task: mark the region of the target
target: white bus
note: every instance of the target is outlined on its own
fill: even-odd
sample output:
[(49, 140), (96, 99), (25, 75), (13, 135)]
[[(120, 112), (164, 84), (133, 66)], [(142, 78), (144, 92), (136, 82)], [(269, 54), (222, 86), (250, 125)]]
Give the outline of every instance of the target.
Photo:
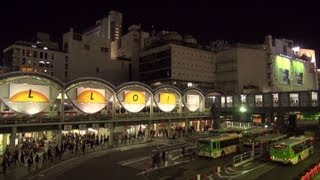
[(221, 156), (224, 157), (225, 155), (233, 153), (239, 151), (240, 145), (240, 139), (242, 135), (240, 134), (221, 134), (223, 135), (208, 138), (200, 139), (198, 140), (197, 147), (198, 155), (200, 156), (204, 156), (216, 158)]

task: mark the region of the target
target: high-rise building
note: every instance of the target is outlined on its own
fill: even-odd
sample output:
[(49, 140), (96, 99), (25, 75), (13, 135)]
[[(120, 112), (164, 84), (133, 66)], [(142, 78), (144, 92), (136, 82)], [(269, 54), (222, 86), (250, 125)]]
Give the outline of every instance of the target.
[(122, 13), (112, 10), (108, 13), (108, 16), (101, 19), (97, 21), (95, 25), (85, 30), (83, 34), (89, 36), (95, 36), (104, 38), (110, 41), (108, 41), (111, 45), (110, 53), (111, 57), (111, 59), (117, 59), (119, 55), (119, 51), (118, 51), (121, 46), (122, 25)]
[(131, 62), (132, 67), (131, 69), (132, 79), (129, 80), (139, 81), (140, 80), (139, 73), (139, 53), (144, 49), (145, 45), (145, 39), (149, 37), (149, 33), (145, 32), (142, 30), (140, 25), (133, 25), (129, 27), (128, 32), (128, 33), (121, 37), (121, 43), (120, 54), (119, 59), (124, 60), (130, 60)]
[(301, 49), (294, 46), (294, 42), (292, 40), (282, 39), (274, 39), (270, 36), (266, 36), (266, 40), (264, 44), (260, 44), (256, 45), (236, 43), (237, 44), (221, 44), (215, 47), (214, 51), (216, 55), (216, 87), (228, 93), (270, 92), (295, 91), (313, 90), (318, 88), (318, 84), (315, 61), (314, 50), (306, 49)]
[(37, 33), (36, 39), (35, 37), (33, 41), (25, 42), (27, 41), (17, 41), (13, 44), (3, 50), (3, 64), (7, 67), (7, 71), (29, 71), (40, 72), (48, 74), (54, 76), (59, 77), (61, 76), (55, 67), (59, 64), (61, 60), (65, 58), (66, 54), (59, 49), (58, 43), (50, 41), (50, 35), (43, 33)]
[(104, 37), (96, 36), (92, 36), (84, 34), (77, 33), (71, 28), (69, 32), (65, 33), (63, 36), (63, 51), (67, 52), (68, 58), (61, 64), (60, 71), (63, 71), (65, 75), (64, 80), (70, 80), (81, 77), (85, 77), (89, 76), (102, 78), (115, 84), (128, 81), (130, 76), (129, 72), (129, 68), (130, 62), (126, 61), (115, 61), (111, 60), (110, 53), (110, 40), (105, 39)]
[(161, 32), (157, 34), (159, 35), (148, 37), (145, 49), (140, 55), (140, 68), (139, 66), (141, 82), (142, 81), (149, 84), (153, 87), (165, 84), (168, 84), (176, 86), (181, 89), (184, 89), (188, 87), (196, 87), (206, 91), (214, 90), (215, 74), (215, 68), (214, 55), (211, 50), (201, 48), (197, 43), (196, 39), (189, 35), (183, 38), (181, 35), (176, 32)]

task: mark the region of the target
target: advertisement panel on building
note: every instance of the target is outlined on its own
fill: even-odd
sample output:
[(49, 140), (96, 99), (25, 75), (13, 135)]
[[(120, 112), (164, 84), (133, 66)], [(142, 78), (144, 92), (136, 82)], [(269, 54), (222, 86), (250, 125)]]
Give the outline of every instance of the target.
[(10, 83), (9, 88), (9, 99), (6, 103), (10, 108), (17, 112), (30, 115), (36, 114), (42, 111), (46, 108), (48, 107), (49, 103), (50, 87), (48, 86), (23, 83), (23, 84)]
[(157, 104), (160, 110), (164, 111), (165, 112), (171, 112), (176, 106), (177, 102), (176, 102), (177, 100), (176, 93), (166, 92), (161, 92), (157, 95), (159, 95), (159, 102), (158, 100)]
[(78, 87), (77, 89), (77, 93), (76, 100), (73, 100), (73, 104), (74, 104), (82, 111), (86, 113), (91, 114), (95, 113), (99, 111), (105, 107), (107, 103), (106, 100), (106, 94), (105, 89), (89, 88), (82, 87)]
[(121, 103), (125, 109), (131, 112), (135, 113), (140, 111), (145, 107), (146, 103), (146, 101), (145, 92), (141, 91), (137, 91), (125, 90), (123, 96), (124, 94), (124, 101), (122, 102)]
[(200, 97), (199, 95), (191, 94), (187, 94), (187, 98), (186, 105), (189, 110), (189, 111), (193, 112), (199, 109), (200, 105)]

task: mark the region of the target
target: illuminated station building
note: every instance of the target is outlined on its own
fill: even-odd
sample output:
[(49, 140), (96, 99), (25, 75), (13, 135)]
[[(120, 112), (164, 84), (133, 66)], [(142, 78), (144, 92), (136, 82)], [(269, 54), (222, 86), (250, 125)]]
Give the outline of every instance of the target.
[[(198, 44), (196, 39), (190, 35), (183, 36), (176, 32), (170, 31), (152, 32), (151, 35), (142, 31), (141, 26), (135, 25), (130, 27), (128, 33), (121, 37), (122, 31), (122, 14), (112, 10), (107, 16), (97, 21), (95, 25), (80, 33), (71, 28), (63, 36), (63, 41), (61, 51), (56, 43), (50, 41), (49, 35), (40, 33), (36, 41), (28, 42), (17, 42), (4, 50), (4, 64), (12, 71), (20, 71), (0, 75), (0, 120), (1, 124), (0, 133), (0, 155), (8, 144), (11, 147), (27, 137), (40, 138), (45, 136), (47, 140), (61, 142), (61, 133), (92, 133), (109, 136), (109, 139), (118, 139), (125, 133), (136, 135), (140, 129), (146, 132), (146, 137), (151, 130), (170, 129), (193, 126), (197, 130), (203, 130), (205, 126), (212, 127), (213, 123), (210, 109), (214, 103), (220, 109), (234, 107), (239, 104), (248, 105), (253, 104), (257, 107), (262, 107), (267, 102), (272, 102), (273, 107), (278, 106), (279, 102), (289, 101), (290, 106), (300, 105), (299, 101), (304, 98), (308, 98), (317, 106), (318, 95), (317, 91), (318, 83), (314, 50), (304, 49), (295, 46), (292, 41), (283, 39), (274, 39), (270, 36), (266, 36), (265, 43), (256, 45), (248, 44), (230, 44), (223, 41), (212, 42), (210, 46), (202, 46)], [(281, 92), (290, 92), (286, 99), (282, 99)], [(315, 90), (306, 95), (295, 92)]]
[[(169, 134), (171, 134), (172, 123), (184, 121), (187, 128), (191, 121), (200, 117), (207, 118), (209, 122), (209, 116), (204, 116), (204, 95), (199, 89), (193, 88), (186, 89), (182, 91), (173, 86), (162, 86), (152, 90), (148, 85), (138, 82), (130, 82), (124, 83), (116, 87), (112, 84), (102, 79), (96, 78), (80, 78), (64, 83), (53, 77), (42, 73), (26, 72), (13, 72), (2, 75), (0, 79), (1, 117), (2, 126), (0, 135), (1, 151), (5, 150), (6, 145), (13, 146), (18, 144), (26, 138), (30, 137), (35, 138), (44, 138), (50, 141), (61, 142), (61, 134), (70, 132), (79, 134), (94, 133), (99, 136), (106, 135), (111, 139), (115, 138), (117, 140), (126, 132), (132, 135), (136, 135), (140, 129), (146, 133), (145, 139), (152, 129), (157, 130), (161, 128), (169, 130)], [(165, 125), (159, 128), (156, 123)], [(111, 146), (113, 141), (109, 141)]]

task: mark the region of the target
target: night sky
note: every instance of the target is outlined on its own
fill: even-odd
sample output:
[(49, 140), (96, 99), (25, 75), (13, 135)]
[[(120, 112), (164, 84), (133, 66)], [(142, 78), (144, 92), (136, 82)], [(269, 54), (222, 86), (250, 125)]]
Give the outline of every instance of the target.
[(183, 34), (191, 34), (195, 37), (203, 44), (207, 44), (213, 40), (226, 40), (232, 42), (262, 43), (265, 35), (270, 34), (274, 37), (292, 39), (299, 45), (306, 48), (316, 49), (317, 53), (320, 51), (320, 9), (316, 2), (306, 0), (302, 1), (275, 1), (257, 0), (253, 1), (237, 0), (210, 0), (206, 1), (196, 0), (191, 1), (165, 0), (159, 1), (143, 0), (129, 0), (97, 1), (93, 0), (87, 1), (80, 0), (76, 1), (71, 0), (57, 1), (44, 0), (40, 1), (36, 0), (21, 1), (15, 0), (1, 0), (0, 5), (0, 18), (1, 22), (0, 35), (0, 49), (2, 50), (13, 42), (19, 40), (28, 40), (39, 31), (49, 33), (53, 36), (53, 40), (57, 40), (62, 39), (62, 34), (72, 27), (76, 30), (81, 30), (94, 24), (99, 19), (106, 15), (112, 9), (117, 10), (123, 13), (123, 31), (126, 32), (128, 27), (134, 23), (141, 24), (145, 30), (150, 30), (152, 25), (158, 30), (172, 30), (177, 31)]

